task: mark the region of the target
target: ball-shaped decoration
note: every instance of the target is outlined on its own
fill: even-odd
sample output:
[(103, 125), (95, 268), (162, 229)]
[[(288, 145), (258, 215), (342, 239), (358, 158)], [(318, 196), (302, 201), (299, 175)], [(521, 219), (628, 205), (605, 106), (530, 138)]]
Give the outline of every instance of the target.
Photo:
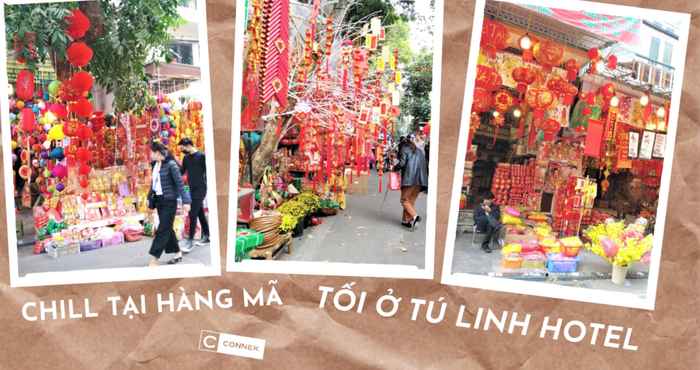
[(478, 113), (486, 112), (490, 110), (493, 104), (493, 96), (490, 91), (480, 87), (476, 87), (474, 91), (474, 97), (473, 101), (472, 110)]
[(494, 100), (493, 104), (496, 110), (501, 113), (504, 113), (510, 109), (514, 103), (514, 98), (510, 93), (505, 90), (498, 90), (494, 95)]
[(83, 67), (87, 65), (93, 57), (93, 53), (92, 49), (83, 42), (74, 42), (67, 48), (66, 53), (67, 57), (70, 64), (76, 67)]
[(23, 100), (29, 100), (33, 98), (35, 90), (35, 81), (34, 74), (30, 71), (26, 69), (22, 69), (17, 75), (16, 79), (15, 92), (18, 99)]
[(548, 40), (542, 40), (533, 46), (533, 54), (537, 62), (547, 69), (560, 65), (562, 63), (564, 55), (564, 50), (563, 46), (555, 42)]

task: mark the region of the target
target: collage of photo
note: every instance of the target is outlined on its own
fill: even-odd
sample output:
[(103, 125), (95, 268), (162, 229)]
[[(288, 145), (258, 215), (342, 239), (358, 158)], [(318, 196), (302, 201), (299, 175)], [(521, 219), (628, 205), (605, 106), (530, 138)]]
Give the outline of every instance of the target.
[[(11, 287), (212, 276), (241, 272), (440, 280), (443, 284), (654, 310), (690, 20), (687, 14), (572, 0), (476, 0), (467, 71), (461, 118), (440, 122), (441, 89), (444, 1), (344, 0), (236, 0), (233, 88), (228, 189), (216, 188), (215, 164), (222, 148), (215, 149), (205, 0), (91, 1), (4, 1), (2, 21), (5, 37), (0, 46), (1, 128)], [(438, 204), (437, 184), (440, 177), (438, 162), (441, 125), (459, 125), (458, 156), (447, 166), (455, 171), (449, 204)], [(445, 246), (435, 244), (439, 209), (450, 212)], [(228, 224), (219, 226), (218, 212), (228, 212)], [(217, 204), (217, 195), (228, 194), (228, 204)], [(444, 247), (444, 261), (434, 257)]]

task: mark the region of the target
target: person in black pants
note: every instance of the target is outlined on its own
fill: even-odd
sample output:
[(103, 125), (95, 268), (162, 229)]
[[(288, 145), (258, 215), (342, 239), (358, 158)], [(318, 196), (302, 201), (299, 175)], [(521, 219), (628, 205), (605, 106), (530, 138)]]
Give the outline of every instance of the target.
[(486, 253), (491, 253), (490, 245), (493, 243), (500, 243), (500, 234), (502, 227), (500, 220), (500, 208), (494, 201), (494, 196), (490, 193), (485, 196), (483, 200), (476, 208), (474, 212), (474, 220), (476, 224), (478, 232), (485, 233), (486, 237), (481, 247)]
[[(189, 234), (185, 246), (182, 247), (183, 252), (189, 253), (195, 245), (205, 244), (209, 243), (209, 229), (208, 222), (203, 207), (203, 202), (206, 196), (207, 191), (206, 168), (206, 164), (205, 155), (194, 146), (190, 138), (183, 138), (178, 144), (185, 154), (182, 161), (181, 174), (187, 174), (188, 181), (192, 203), (189, 214)], [(197, 223), (197, 219), (199, 219), (202, 232), (202, 239), (194, 245), (193, 240)]]
[(176, 253), (175, 257), (167, 262), (174, 265), (182, 261), (182, 252), (179, 247), (178, 240), (173, 227), (174, 220), (178, 205), (178, 198), (182, 199), (184, 211), (188, 212), (191, 201), (189, 194), (185, 190), (179, 167), (174, 158), (163, 144), (159, 142), (151, 142), (152, 175), (151, 188), (148, 195), (149, 208), (158, 210), (159, 223), (149, 253), (152, 257), (149, 267), (159, 265), (158, 261), (163, 253)]

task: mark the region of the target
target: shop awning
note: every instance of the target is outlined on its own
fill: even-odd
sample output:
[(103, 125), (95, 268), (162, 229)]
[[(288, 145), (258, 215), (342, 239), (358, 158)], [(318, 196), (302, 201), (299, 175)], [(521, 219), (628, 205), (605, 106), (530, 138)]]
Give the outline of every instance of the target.
[(594, 28), (589, 27), (585, 28), (570, 24), (563, 20), (542, 11), (537, 6), (535, 10), (528, 7), (505, 2), (487, 1), (485, 9), (485, 14), (498, 20), (523, 29), (529, 32), (543, 36), (574, 48), (586, 51), (592, 48), (604, 49), (618, 42), (618, 40), (611, 37), (606, 33), (599, 34), (597, 29), (593, 34)]
[(169, 94), (180, 90), (187, 89), (192, 82), (197, 81), (201, 79), (201, 71), (199, 67), (195, 66), (175, 63), (161, 64), (152, 63), (145, 67), (146, 74), (150, 76), (149, 85), (154, 92)]

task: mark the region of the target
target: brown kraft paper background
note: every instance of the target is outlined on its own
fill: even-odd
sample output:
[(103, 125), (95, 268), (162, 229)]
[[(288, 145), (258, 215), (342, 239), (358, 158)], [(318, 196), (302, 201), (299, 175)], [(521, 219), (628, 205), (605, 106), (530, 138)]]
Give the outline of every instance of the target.
[[(545, 369), (564, 368), (587, 369), (697, 369), (700, 362), (697, 295), (700, 282), (700, 227), (698, 223), (700, 174), (697, 170), (698, 133), (700, 81), (698, 35), (700, 2), (694, 1), (618, 1), (627, 5), (693, 13), (685, 77), (682, 99), (656, 307), (655, 312), (439, 285), (461, 112), (474, 2), (446, 0), (443, 43), (442, 98), (440, 136), (436, 255), (436, 279), (431, 281), (238, 273), (224, 273), (221, 277), (10, 289), (5, 222), (0, 223), (3, 242), (0, 248), (0, 369), (92, 369), (362, 369)], [(221, 234), (222, 270), (224, 265), (226, 229), (235, 227), (227, 221), (232, 89), (234, 20), (234, 0), (207, 1), (219, 215)], [(132, 318), (113, 315), (105, 298), (112, 295), (137, 296), (143, 293), (151, 301), (157, 293), (180, 292), (180, 286), (190, 292), (230, 288), (236, 302), (234, 308), (171, 313), (149, 313)], [(540, 321), (547, 315), (586, 322), (597, 322), (634, 328), (632, 342), (640, 347), (637, 352), (610, 349), (583, 342), (576, 344), (537, 337)], [(467, 304), (470, 321), (478, 307), (534, 314), (528, 337), (457, 328), (454, 322), (459, 304)], [(34, 322), (22, 320), (21, 305), (31, 300), (73, 299), (80, 303), (87, 296), (100, 316), (92, 319)], [(266, 339), (264, 361), (197, 351), (199, 333), (204, 329)], [(368, 304), (363, 314), (336, 311), (332, 306), (319, 310), (319, 284), (337, 287), (354, 280), (356, 290), (368, 291)], [(434, 326), (423, 319), (410, 321), (410, 297), (436, 300), (443, 296), (449, 304), (445, 321)], [(255, 292), (274, 278), (285, 305), (250, 308), (242, 307), (239, 291), (242, 287)], [(374, 300), (392, 287), (403, 300), (399, 313), (394, 318), (382, 318), (374, 312)]]

